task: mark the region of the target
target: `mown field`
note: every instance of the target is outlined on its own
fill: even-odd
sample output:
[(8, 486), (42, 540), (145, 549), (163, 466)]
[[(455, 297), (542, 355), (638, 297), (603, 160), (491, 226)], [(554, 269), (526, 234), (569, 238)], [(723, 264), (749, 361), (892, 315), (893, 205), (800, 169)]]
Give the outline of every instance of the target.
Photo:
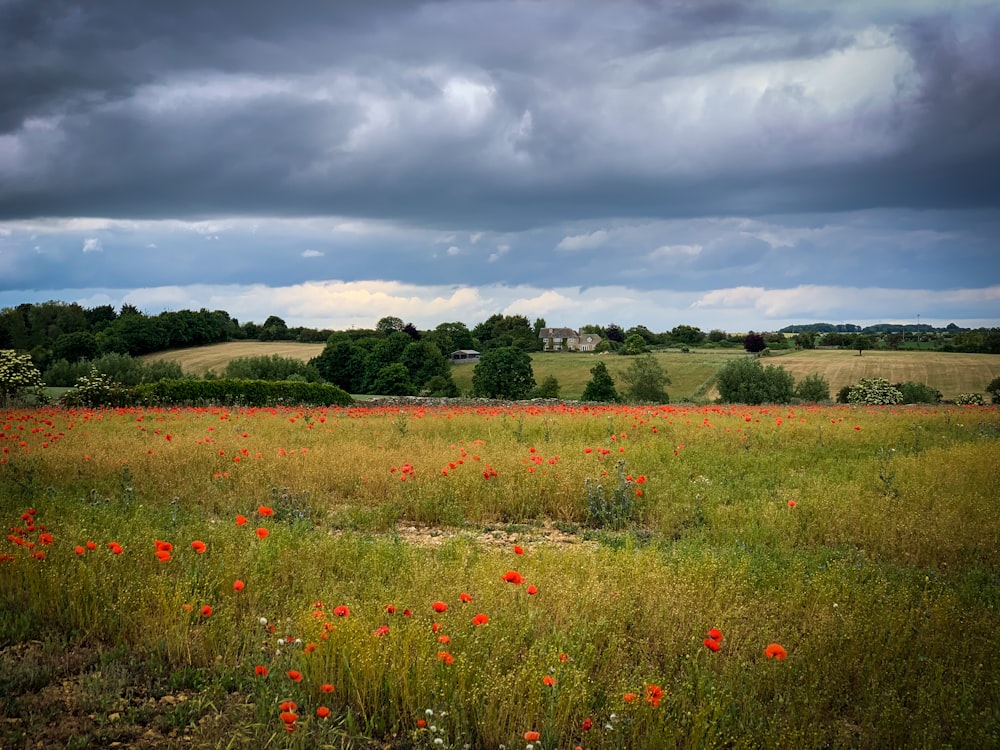
[(0, 551), (0, 747), (196, 747), (521, 748), (997, 747), (1000, 743), (1000, 513), (1000, 411), (995, 407), (491, 407), (471, 408), (12, 410), (0, 413), (0, 511), (9, 534)]
[(316, 344), (280, 341), (267, 342), (257, 341), (234, 341), (157, 353), (145, 356), (144, 359), (173, 361), (179, 363), (185, 373), (202, 376), (210, 370), (220, 375), (231, 360), (239, 358), (275, 355), (307, 361), (319, 355), (326, 344)]

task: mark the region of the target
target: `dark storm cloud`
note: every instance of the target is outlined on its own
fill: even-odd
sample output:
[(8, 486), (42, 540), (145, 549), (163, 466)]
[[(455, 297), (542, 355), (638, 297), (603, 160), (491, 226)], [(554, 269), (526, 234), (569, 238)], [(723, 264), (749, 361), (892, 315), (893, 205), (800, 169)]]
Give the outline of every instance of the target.
[[(913, 61), (913, 73), (890, 102), (857, 104), (832, 125), (836, 153), (819, 159), (812, 148), (824, 125), (811, 121), (805, 94), (772, 84), (754, 110), (737, 111), (725, 122), (726, 100), (715, 101), (703, 128), (681, 129), (648, 101), (679, 82), (760, 64), (806, 62), (848, 47), (871, 20), (758, 2), (533, 3), (125, 2), (78, 3), (16, 0), (0, 4), (0, 162), (0, 217), (77, 216), (345, 215), (384, 218), (428, 226), (513, 229), (595, 217), (667, 217), (858, 210), (873, 207), (974, 207), (1000, 204), (998, 138), (1000, 130), (1000, 11), (978, 9), (970, 43), (967, 16), (921, 15), (901, 5), (874, 9)], [(879, 148), (854, 148), (844, 128), (879, 139)], [(448, 90), (454, 81), (480, 89)]]

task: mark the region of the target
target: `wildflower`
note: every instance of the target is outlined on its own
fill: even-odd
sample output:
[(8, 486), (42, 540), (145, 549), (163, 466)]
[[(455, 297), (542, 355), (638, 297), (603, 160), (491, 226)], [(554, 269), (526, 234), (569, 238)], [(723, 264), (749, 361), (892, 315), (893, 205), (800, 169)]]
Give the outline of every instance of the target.
[(425, 719), (418, 719), (416, 722), (417, 727), (422, 728), (426, 727), (427, 723)]
[(592, 727), (592, 719), (588, 717), (583, 720), (582, 726), (582, 732), (589, 732)]
[(32, 553), (32, 558), (39, 560), (44, 560), (46, 556), (44, 551), (39, 550)]
[(711, 628), (706, 634), (709, 638), (715, 641), (722, 641), (723, 634), (717, 628)]
[(503, 581), (517, 585), (524, 583), (525, 579), (518, 571), (509, 570), (503, 574), (502, 579)]
[(211, 616), (213, 612), (212, 606), (208, 605), (202, 605), (200, 612), (201, 616), (207, 618)]
[(412, 614), (411, 610), (407, 609), (405, 609), (403, 613), (405, 617), (410, 617), (413, 615)]
[[(168, 562), (171, 558), (171, 552), (164, 550), (158, 550), (155, 555), (159, 561), (163, 562)], [(82, 554), (82, 548), (80, 548), (81, 552)]]
[(623, 698), (626, 703), (632, 703), (638, 700), (638, 695), (633, 692), (628, 692), (624, 694)]
[(204, 542), (199, 540), (196, 540), (191, 543), (192, 550), (193, 548), (196, 553), (200, 554), (204, 553), (207, 547), (207, 546)]
[(107, 546), (113, 554), (118, 555), (123, 554), (123, 549), (119, 543), (115, 542), (109, 542)]
[(788, 501), (788, 505), (791, 509), (792, 508), (796, 507), (797, 504), (795, 500), (790, 500)]
[(269, 517), (274, 515), (273, 509), (267, 506), (262, 505), (257, 508), (259, 514), (263, 517)]
[(436, 623), (432, 623), (432, 632), (434, 633), (438, 633), (441, 629), (443, 627), (441, 623), (438, 623), (434, 622)]
[(168, 542), (160, 540), (155, 540), (155, 547), (156, 551), (160, 551), (173, 552), (173, 545)]
[(463, 603), (469, 603), (473, 601), (473, 597), (467, 593), (463, 592), (460, 595), (460, 601)]
[(438, 613), (444, 613), (447, 609), (447, 604), (441, 601), (434, 601), (431, 606), (434, 611)]
[(703, 642), (704, 646), (710, 650), (714, 652), (718, 652), (721, 647), (720, 643), (716, 640), (711, 638), (706, 638)]
[(256, 534), (258, 538), (263, 540), (268, 537), (269, 533), (268, 529), (262, 527), (256, 529)]
[(321, 692), (326, 693), (332, 693), (336, 690), (333, 685), (329, 683), (324, 683), (319, 688)]
[(303, 678), (301, 673), (297, 670), (289, 670), (286, 674), (291, 680), (297, 683), (301, 682)]
[(453, 655), (446, 651), (438, 651), (437, 654), (437, 659), (447, 665), (451, 665), (454, 661)]
[(313, 653), (317, 647), (314, 642), (309, 642), (304, 646), (303, 653), (308, 654)]
[(238, 592), (243, 591), (245, 587), (245, 583), (241, 580), (238, 579), (234, 581), (233, 586), (234, 591)]
[(654, 707), (658, 707), (663, 695), (663, 691), (660, 686), (653, 684), (648, 684), (646, 687), (645, 700)]
[(776, 643), (770, 643), (765, 650), (765, 654), (768, 659), (774, 658), (782, 662), (787, 656), (787, 651), (780, 645)]
[(524, 739), (529, 742), (539, 741), (540, 737), (540, 733), (536, 731), (527, 731), (524, 735)]
[(517, 545), (514, 545), (514, 550), (515, 554), (519, 555), (523, 555), (525, 553), (524, 552), (523, 548)]
[(340, 617), (346, 617), (350, 615), (350, 611), (348, 607), (344, 605), (338, 605), (333, 611), (333, 615)]
[(329, 708), (321, 705), (316, 710), (316, 716), (319, 718), (326, 718), (330, 716), (331, 712)]
[(385, 607), (385, 611), (389, 614), (394, 614), (396, 613), (396, 609), (394, 605), (390, 604)]
[(569, 661), (569, 657), (564, 653), (560, 653), (558, 657), (560, 662), (565, 663)]
[(242, 515), (237, 515), (235, 521), (237, 526), (241, 527), (248, 523), (248, 518)]
[(95, 550), (97, 545), (93, 541), (89, 541), (87, 542), (86, 543), (86, 548), (91, 551)]
[(255, 676), (260, 677), (267, 677), (269, 673), (269, 669), (265, 666), (261, 665), (256, 665), (254, 669)]
[(77, 555), (81, 555), (85, 554), (85, 549), (82, 545), (77, 545), (74, 550)]
[(537, 587), (533, 585), (529, 585), (527, 588), (527, 593), (530, 595), (535, 595), (539, 592), (538, 591)]
[(189, 613), (193, 611), (193, 605), (192, 605), (188, 603), (184, 603), (183, 605), (182, 603), (182, 610), (187, 613)]
[(382, 637), (389, 634), (389, 626), (383, 625), (373, 631), (373, 635), (377, 637)]
[(297, 704), (292, 701), (283, 701), (279, 706), (279, 710), (284, 711), (289, 711), (293, 712), (297, 711)]
[(472, 618), (472, 623), (476, 626), (484, 625), (489, 622), (489, 617), (483, 613), (479, 613)]
[(442, 644), (446, 644), (450, 643), (451, 638), (447, 635), (442, 635), (438, 637), (438, 642)]
[(547, 686), (551, 687), (555, 685), (557, 681), (556, 678), (550, 675), (545, 675), (543, 678), (543, 683)]
[(288, 711), (284, 711), (278, 716), (284, 723), (287, 732), (293, 732), (295, 727), (295, 723), (298, 717), (295, 713)]
[(43, 533), (38, 536), (38, 542), (43, 545), (47, 546), (53, 544), (53, 539), (52, 535), (47, 533)]

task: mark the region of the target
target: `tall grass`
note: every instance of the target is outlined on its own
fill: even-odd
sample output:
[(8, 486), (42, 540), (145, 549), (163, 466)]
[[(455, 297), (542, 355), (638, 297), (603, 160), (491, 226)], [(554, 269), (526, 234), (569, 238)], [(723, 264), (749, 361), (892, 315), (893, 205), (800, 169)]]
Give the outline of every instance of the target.
[[(523, 747), (525, 732), (539, 732), (535, 747), (988, 747), (1000, 743), (1000, 651), (997, 512), (1000, 414), (995, 408), (553, 408), (13, 411), (0, 415), (0, 508), (11, 531), (0, 567), (0, 644), (12, 648), (38, 641), (71, 650), (96, 649), (105, 661), (82, 674), (116, 700), (141, 686), (156, 701), (186, 690), (193, 700), (148, 720), (161, 731), (180, 725), (194, 746), (283, 746)], [(0, 658), (0, 712), (13, 721), (5, 744), (45, 736), (46, 718), (28, 711), (30, 691), (68, 677), (57, 664), (27, 677), (22, 663)], [(624, 532), (604, 527), (589, 513), (586, 480), (617, 486), (620, 464), (636, 505)], [(278, 704), (296, 702), (294, 732), (285, 731)], [(76, 746), (101, 746), (101, 730), (79, 733)], [(154, 556), (156, 539), (174, 544), (169, 561)], [(710, 628), (723, 632), (718, 653), (703, 643)], [(787, 660), (765, 658), (770, 643), (785, 647)], [(502, 579), (510, 569), (527, 579), (519, 585)]]

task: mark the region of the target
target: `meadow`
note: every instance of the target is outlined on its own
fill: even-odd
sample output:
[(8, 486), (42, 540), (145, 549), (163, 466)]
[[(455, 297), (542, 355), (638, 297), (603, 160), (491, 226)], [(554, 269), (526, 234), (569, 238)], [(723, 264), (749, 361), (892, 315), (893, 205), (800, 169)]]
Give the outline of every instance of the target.
[(21, 410), (0, 411), (0, 509), (9, 534), (0, 551), (0, 747), (136, 747), (575, 748), (1000, 747), (1000, 519), (1000, 412), (997, 407), (495, 406), (433, 408)]

